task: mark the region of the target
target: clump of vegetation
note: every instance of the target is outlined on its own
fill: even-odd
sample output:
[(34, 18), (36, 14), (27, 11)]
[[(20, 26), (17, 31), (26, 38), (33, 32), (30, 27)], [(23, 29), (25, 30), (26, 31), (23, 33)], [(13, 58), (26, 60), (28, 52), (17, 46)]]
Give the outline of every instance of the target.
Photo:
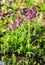
[(17, 0), (12, 2), (6, 1), (8, 2), (4, 2), (2, 3), (1, 1), (0, 13), (1, 11), (0, 16), (0, 61), (5, 61), (6, 63), (6, 65), (12, 65), (10, 64), (15, 65), (45, 65), (45, 2), (41, 0), (42, 1), (31, 0), (27, 0), (23, 1), (19, 0), (20, 1)]

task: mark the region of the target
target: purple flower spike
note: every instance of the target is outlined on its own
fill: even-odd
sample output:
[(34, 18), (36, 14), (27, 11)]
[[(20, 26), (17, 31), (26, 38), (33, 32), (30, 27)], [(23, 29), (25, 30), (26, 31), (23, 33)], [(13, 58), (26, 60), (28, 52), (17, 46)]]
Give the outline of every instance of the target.
[(31, 19), (32, 13), (31, 9), (30, 11), (29, 9), (27, 13), (26, 12), (26, 17), (27, 19)]
[(20, 23), (23, 22), (23, 18), (22, 20), (19, 16), (16, 20), (16, 26), (19, 27)]
[(13, 30), (16, 23), (14, 20), (13, 22), (8, 24), (8, 27), (12, 30)]
[(16, 20), (11, 23), (8, 24), (8, 27), (12, 30), (13, 30), (15, 25), (18, 27), (19, 27), (20, 23), (23, 22), (23, 18), (22, 20), (19, 16)]
[(34, 18), (35, 16), (36, 18), (36, 12), (34, 7), (32, 7), (29, 9), (28, 10), (26, 14), (26, 18), (29, 19), (29, 20)]

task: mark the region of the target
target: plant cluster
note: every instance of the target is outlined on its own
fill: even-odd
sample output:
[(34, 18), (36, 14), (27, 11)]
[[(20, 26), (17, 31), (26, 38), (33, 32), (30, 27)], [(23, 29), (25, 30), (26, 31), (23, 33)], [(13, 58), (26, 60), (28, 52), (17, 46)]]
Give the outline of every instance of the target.
[(13, 2), (8, 2), (10, 1), (2, 3), (1, 2), (0, 13), (0, 59), (1, 61), (5, 61), (6, 63), (6, 65), (45, 65), (45, 2), (41, 0), (42, 1), (38, 0), (40, 1), (36, 0), (38, 1), (34, 0), (26, 0), (22, 2), (22, 0), (17, 0)]

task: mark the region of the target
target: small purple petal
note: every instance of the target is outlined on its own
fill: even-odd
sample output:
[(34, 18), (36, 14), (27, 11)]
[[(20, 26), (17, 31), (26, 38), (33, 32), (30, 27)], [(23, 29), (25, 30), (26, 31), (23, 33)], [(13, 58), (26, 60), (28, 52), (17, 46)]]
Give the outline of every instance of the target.
[(12, 24), (8, 24), (9, 27), (12, 31), (14, 27)]
[(8, 27), (12, 30), (13, 30), (16, 23), (14, 20), (13, 22), (8, 24)]
[(27, 13), (28, 9), (26, 8), (23, 9), (24, 13)]
[(22, 21), (23, 21), (19, 16), (16, 20), (16, 26), (20, 27), (19, 26)]
[(35, 12), (35, 7), (33, 5), (31, 8), (30, 6), (30, 10), (33, 12)]

